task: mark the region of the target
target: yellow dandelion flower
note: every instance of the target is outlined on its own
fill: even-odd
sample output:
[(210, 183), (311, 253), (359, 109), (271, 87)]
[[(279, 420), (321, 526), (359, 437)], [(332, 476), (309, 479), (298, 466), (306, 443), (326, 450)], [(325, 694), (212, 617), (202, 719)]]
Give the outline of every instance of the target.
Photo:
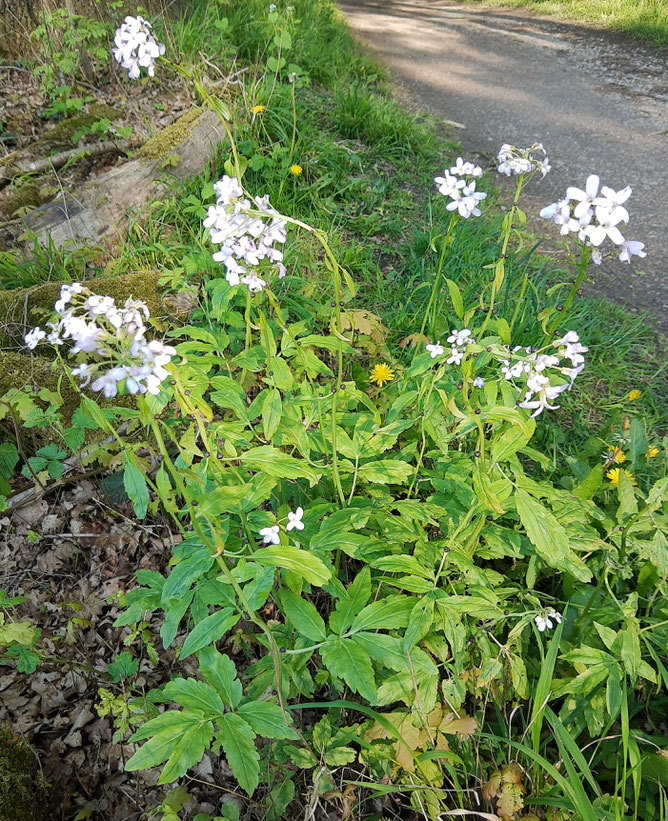
[(640, 397), (641, 395), (641, 391), (637, 389), (634, 389), (629, 392), (628, 397), (628, 401), (634, 401)]
[(619, 468), (613, 468), (607, 472), (606, 476), (613, 485), (618, 485), (620, 480), (621, 474), (625, 474), (632, 484), (636, 485), (636, 480), (634, 476), (627, 470), (623, 470)]
[(621, 447), (616, 446), (611, 448), (608, 452), (608, 461), (611, 461), (617, 464), (622, 464), (626, 459), (625, 455)]
[(256, 114), (264, 112), (266, 108), (264, 105), (257, 105), (253, 107), (252, 111)]
[(381, 387), (386, 383), (392, 381), (394, 378), (394, 372), (387, 364), (382, 363), (374, 366), (370, 374), (370, 380)]
[(648, 459), (656, 457), (659, 453), (659, 448), (651, 443), (648, 447), (648, 452), (643, 455)]
[(302, 167), (298, 164), (294, 164), (290, 166), (290, 171), (293, 175), (298, 176), (302, 174)]

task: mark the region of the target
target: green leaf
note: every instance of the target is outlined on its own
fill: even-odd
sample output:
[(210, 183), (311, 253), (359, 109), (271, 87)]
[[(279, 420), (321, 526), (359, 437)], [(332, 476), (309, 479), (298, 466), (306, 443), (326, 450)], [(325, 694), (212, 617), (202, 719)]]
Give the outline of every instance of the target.
[(339, 599), (330, 617), (329, 623), (332, 630), (339, 634), (343, 633), (352, 623), (355, 617), (367, 602), (371, 594), (370, 568), (366, 566), (360, 571), (353, 582), (348, 588), (344, 596)]
[(270, 445), (251, 448), (239, 456), (239, 460), (252, 469), (259, 470), (271, 476), (288, 479), (307, 478), (312, 487), (319, 482), (319, 475), (303, 460), (299, 460)]
[(433, 622), (434, 599), (433, 594), (428, 594), (418, 599), (410, 615), (409, 622), (404, 637), (403, 650), (410, 651), (429, 631)]
[(295, 787), (294, 783), (291, 779), (286, 777), (281, 783), (274, 786), (270, 792), (267, 800), (268, 804), (265, 817), (267, 821), (279, 821), (284, 818), (286, 809), (293, 799), (295, 794)]
[(600, 487), (603, 481), (603, 464), (597, 464), (583, 481), (573, 489), (573, 494), (577, 497), (585, 500), (592, 499)]
[(71, 450), (76, 451), (83, 443), (85, 436), (84, 430), (76, 427), (68, 428), (63, 431), (63, 437), (66, 443)]
[(396, 595), (390, 595), (385, 598), (367, 605), (355, 618), (351, 627), (351, 632), (364, 630), (404, 628), (408, 625), (410, 614), (415, 603), (415, 598)]
[(457, 316), (461, 319), (463, 316), (464, 310), (462, 297), (459, 288), (453, 280), (446, 278), (445, 280), (447, 284), (452, 302), (453, 307)]
[(0, 475), (10, 479), (12, 475), (15, 467), (19, 459), (18, 451), (14, 443), (5, 442), (0, 444)]
[(181, 661), (206, 646), (213, 644), (221, 638), (238, 622), (240, 615), (231, 608), (224, 608), (206, 617), (197, 623), (186, 639), (181, 650), (179, 657)]
[[(189, 767), (201, 760), (205, 747), (210, 744), (213, 734), (213, 726), (201, 712), (193, 710), (167, 711), (144, 724), (129, 740), (133, 742), (148, 738), (149, 739), (131, 758), (125, 765), (125, 771), (133, 771), (150, 768), (169, 759), (172, 765), (167, 773), (174, 780), (184, 774)], [(166, 783), (165, 773), (166, 767), (159, 783)]]
[(564, 570), (573, 574), (581, 581), (589, 581), (592, 574), (586, 565), (570, 550), (568, 536), (564, 528), (557, 520), (549, 509), (521, 489), (517, 489), (515, 495), (515, 502), (520, 519), (526, 530), (527, 534), (537, 553), (549, 566)]
[(253, 731), (248, 723), (235, 713), (227, 713), (220, 719), (221, 737), (222, 746), (228, 763), (241, 787), (251, 796), (256, 788), (259, 781), (259, 756), (255, 747)]
[(282, 567), (298, 574), (311, 584), (321, 587), (331, 578), (331, 572), (318, 557), (304, 550), (290, 546), (278, 545), (277, 546), (260, 549), (251, 554), (252, 559), (263, 565), (275, 567)]
[(117, 683), (120, 682), (121, 678), (130, 677), (136, 674), (138, 669), (138, 660), (133, 658), (129, 651), (124, 651), (117, 655), (113, 663), (107, 665), (107, 671), (111, 676), (113, 681)]
[(133, 503), (135, 513), (140, 520), (145, 517), (150, 499), (147, 485), (143, 474), (133, 463), (127, 452), (124, 452), (123, 456), (124, 474), (124, 484), (125, 490), (129, 498)]
[(633, 484), (623, 471), (620, 470), (619, 481), (617, 488), (619, 503), (619, 507), (617, 511), (617, 521), (622, 522), (626, 515), (635, 515), (638, 511), (638, 505)]
[(194, 582), (211, 568), (216, 558), (206, 546), (195, 547), (190, 555), (180, 561), (172, 570), (163, 587), (161, 598), (163, 606), (176, 599), (181, 599)]
[(414, 470), (409, 463), (404, 461), (387, 459), (373, 462), (362, 465), (358, 471), (358, 476), (363, 479), (369, 482), (382, 484), (397, 483), (404, 483), (412, 474)]
[(262, 408), (262, 419), (264, 435), (265, 439), (271, 440), (275, 433), (279, 425), (282, 413), (282, 406), (281, 395), (278, 389), (274, 388), (266, 392)]
[(237, 672), (233, 661), (226, 655), (220, 653), (211, 645), (200, 650), (198, 658), (200, 670), (205, 679), (218, 691), (224, 703), (233, 708), (237, 708), (242, 696), (242, 684), (236, 677)]
[(201, 761), (205, 750), (210, 746), (213, 736), (213, 724), (208, 721), (187, 729), (179, 738), (163, 770), (157, 783), (160, 785), (173, 782), (184, 775), (190, 767)]
[(192, 678), (185, 679), (177, 678), (167, 683), (163, 690), (165, 697), (169, 700), (177, 703), (184, 707), (201, 711), (205, 714), (214, 714), (206, 717), (214, 717), (224, 712), (224, 705), (218, 692), (209, 684)]
[(297, 733), (285, 723), (282, 711), (278, 705), (264, 701), (253, 701), (242, 705), (236, 712), (249, 724), (255, 733), (264, 737), (279, 739), (298, 739)]
[(351, 639), (343, 639), (330, 637), (329, 641), (319, 649), (323, 662), (332, 675), (342, 679), (352, 690), (360, 695), (370, 703), (374, 703), (376, 699), (376, 691), (371, 660), (367, 652)]
[[(526, 446), (532, 435), (514, 426), (506, 430), (497, 438), (492, 447), (491, 452), (493, 462), (496, 463), (507, 460), (524, 447)], [(535, 428), (535, 419), (534, 424)]]
[(316, 642), (325, 641), (326, 637), (326, 631), (324, 621), (317, 611), (314, 605), (289, 590), (285, 589), (281, 594), (281, 600), (285, 614), (297, 631), (312, 641)]

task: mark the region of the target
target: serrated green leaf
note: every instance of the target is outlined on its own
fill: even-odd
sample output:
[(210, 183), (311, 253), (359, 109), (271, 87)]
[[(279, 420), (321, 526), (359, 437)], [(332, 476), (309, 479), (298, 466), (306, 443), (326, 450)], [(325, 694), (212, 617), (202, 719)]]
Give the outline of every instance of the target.
[(298, 739), (297, 733), (285, 723), (282, 711), (278, 705), (264, 701), (253, 701), (240, 706), (236, 712), (249, 724), (255, 733), (264, 737), (279, 739)]
[(222, 746), (228, 763), (241, 787), (251, 796), (257, 786), (259, 779), (259, 756), (255, 747), (253, 730), (248, 723), (235, 713), (227, 713), (220, 719), (221, 737)]
[(326, 640), (326, 631), (324, 621), (317, 611), (314, 605), (286, 588), (281, 594), (281, 601), (287, 618), (297, 631), (312, 641), (318, 642)]
[(369, 655), (361, 646), (350, 639), (330, 638), (327, 643), (320, 648), (321, 657), (328, 670), (335, 676), (342, 679), (352, 690), (360, 695), (371, 704), (375, 703), (376, 691), (372, 665)]
[(370, 568), (367, 566), (360, 571), (353, 582), (348, 588), (345, 595), (338, 599), (336, 606), (330, 616), (329, 626), (334, 632), (341, 634), (351, 625), (355, 617), (365, 605), (371, 594)]
[(212, 713), (214, 717), (224, 712), (224, 705), (219, 694), (210, 684), (191, 678), (186, 679), (178, 678), (167, 683), (164, 687), (163, 693), (167, 699), (177, 703), (184, 707), (200, 711), (206, 715)]
[(240, 681), (236, 678), (237, 672), (233, 661), (226, 655), (220, 653), (212, 645), (201, 649), (198, 656), (200, 670), (205, 679), (215, 688), (220, 695), (224, 703), (233, 708), (237, 708), (242, 696), (242, 686)]
[(213, 644), (221, 638), (236, 624), (241, 616), (231, 608), (224, 608), (206, 617), (197, 623), (186, 639), (180, 652), (179, 659), (182, 660), (206, 646)]
[(390, 595), (383, 599), (372, 603), (363, 608), (361, 612), (356, 616), (351, 627), (351, 632), (376, 629), (390, 629), (407, 627), (411, 611), (415, 603), (415, 598), (406, 596)]

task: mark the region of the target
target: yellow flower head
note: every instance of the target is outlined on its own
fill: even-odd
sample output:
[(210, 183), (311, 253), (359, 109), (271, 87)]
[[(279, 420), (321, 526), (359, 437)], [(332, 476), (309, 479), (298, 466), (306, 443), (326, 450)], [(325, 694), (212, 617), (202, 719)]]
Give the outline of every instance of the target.
[(618, 485), (619, 483), (621, 474), (624, 473), (632, 484), (636, 485), (636, 480), (634, 476), (627, 470), (623, 470), (619, 468), (613, 468), (607, 472), (606, 476), (613, 485)]
[(605, 461), (612, 462), (616, 464), (621, 464), (626, 461), (626, 457), (621, 447), (617, 446), (609, 446), (609, 449), (605, 455)]
[(264, 112), (266, 108), (264, 105), (257, 105), (253, 107), (252, 111), (256, 114)]
[(659, 448), (656, 446), (652, 444), (651, 443), (648, 447), (648, 452), (644, 454), (647, 459), (656, 457), (659, 453)]
[(628, 401), (634, 401), (640, 397), (641, 395), (641, 391), (637, 389), (634, 389), (629, 392), (628, 397)]
[(302, 168), (299, 164), (295, 164), (290, 166), (290, 171), (293, 175), (298, 176), (302, 174)]
[(374, 366), (370, 374), (370, 380), (376, 383), (381, 387), (387, 382), (394, 380), (394, 373), (390, 367), (385, 362)]

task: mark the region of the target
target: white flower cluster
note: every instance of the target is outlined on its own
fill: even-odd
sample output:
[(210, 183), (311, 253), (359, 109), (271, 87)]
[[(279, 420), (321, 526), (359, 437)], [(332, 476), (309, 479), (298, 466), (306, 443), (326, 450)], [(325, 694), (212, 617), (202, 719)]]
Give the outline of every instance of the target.
[(572, 186), (567, 188), (565, 198), (542, 209), (539, 216), (554, 221), (563, 237), (574, 233), (580, 242), (593, 246), (592, 257), (595, 264), (600, 264), (603, 258), (600, 247), (607, 238), (619, 249), (613, 249), (610, 255), (618, 255), (621, 261), (630, 262), (632, 256), (645, 257), (644, 243), (625, 240), (619, 228), (619, 223), (628, 223), (629, 215), (624, 205), (633, 191), (629, 185), (618, 191), (606, 186), (602, 186), (599, 194), (600, 178), (593, 174), (588, 176), (584, 190)]
[[(260, 529), (259, 534), (263, 539), (263, 543), (267, 545), (272, 544), (276, 545), (280, 544), (280, 529), (279, 524)], [(302, 520), (304, 511), (302, 507), (298, 507), (295, 512), (288, 512), (288, 522), (285, 527), (286, 531), (288, 532), (294, 529), (303, 530), (305, 526)]]
[(477, 204), (487, 197), (486, 193), (476, 191), (476, 185), (475, 178), (481, 177), (483, 173), (482, 169), (470, 162), (458, 157), (454, 166), (444, 172), (444, 176), (434, 178), (440, 193), (452, 199), (445, 208), (450, 211), (457, 211), (463, 218), (468, 219), (471, 215), (480, 216), (481, 212)]
[(286, 223), (270, 205), (268, 195), (254, 198), (254, 203), (244, 197), (244, 192), (237, 180), (226, 175), (214, 185), (217, 197), (216, 205), (210, 206), (203, 225), (211, 230), (211, 241), (222, 247), (212, 255), (215, 261), (223, 263), (227, 269), (226, 278), (232, 287), (243, 283), (253, 292), (261, 291), (267, 284), (256, 268), (266, 259), (282, 279), (287, 271), (282, 263), (283, 253), (274, 247), (276, 243), (283, 244), (286, 239)]
[(554, 625), (553, 621), (559, 624), (562, 622), (562, 617), (560, 613), (553, 608), (549, 608), (542, 613), (536, 616), (534, 620), (540, 632), (545, 632), (546, 629), (552, 629)]
[(69, 355), (88, 354), (88, 361), (82, 356), (71, 373), (80, 379), (81, 388), (90, 383), (91, 390), (104, 392), (105, 397), (112, 398), (123, 388), (128, 393), (159, 394), (161, 383), (169, 376), (165, 367), (177, 351), (157, 340), (147, 341), (145, 335), (149, 311), (144, 302), (130, 298), (121, 306), (117, 306), (113, 297), (96, 295), (79, 283), (62, 285), (59, 300), (53, 305), (58, 319), (47, 323), (48, 333), (37, 327), (24, 336), (26, 346), (32, 350), (44, 339), (53, 346), (60, 346), (68, 340), (74, 343)]
[[(574, 331), (568, 331), (562, 338), (552, 343), (552, 347), (557, 349), (555, 353), (541, 353), (528, 348), (514, 347), (512, 354), (522, 350), (525, 355), (515, 361), (508, 359), (503, 361), (501, 370), (507, 380), (516, 384), (519, 379), (525, 383), (519, 388), (522, 401), (518, 402), (519, 407), (533, 410), (532, 416), (536, 417), (545, 409), (555, 409), (560, 406), (551, 404), (561, 393), (572, 388), (575, 379), (585, 367), (585, 359), (583, 355), (589, 349), (580, 343), (578, 334)], [(554, 384), (553, 379), (567, 378), (568, 382), (559, 381)]]
[(543, 178), (552, 169), (542, 143), (535, 143), (528, 148), (521, 149), (509, 144), (503, 144), (497, 156), (498, 164), (498, 172), (508, 176), (525, 174), (540, 170)]
[(157, 42), (151, 30), (151, 24), (140, 16), (135, 17), (127, 16), (124, 22), (115, 32), (113, 53), (116, 60), (124, 68), (128, 70), (129, 77), (133, 79), (140, 78), (141, 68), (146, 68), (149, 76), (155, 76), (155, 60), (165, 53), (165, 45)]
[[(447, 364), (460, 364), (464, 355), (465, 351), (460, 349), (476, 342), (471, 335), (472, 332), (468, 329), (463, 329), (459, 331), (453, 330), (447, 340), (451, 347), (450, 354), (446, 361)], [(439, 339), (435, 344), (426, 344), (426, 349), (430, 354), (431, 358), (435, 358), (441, 356), (446, 352)]]

